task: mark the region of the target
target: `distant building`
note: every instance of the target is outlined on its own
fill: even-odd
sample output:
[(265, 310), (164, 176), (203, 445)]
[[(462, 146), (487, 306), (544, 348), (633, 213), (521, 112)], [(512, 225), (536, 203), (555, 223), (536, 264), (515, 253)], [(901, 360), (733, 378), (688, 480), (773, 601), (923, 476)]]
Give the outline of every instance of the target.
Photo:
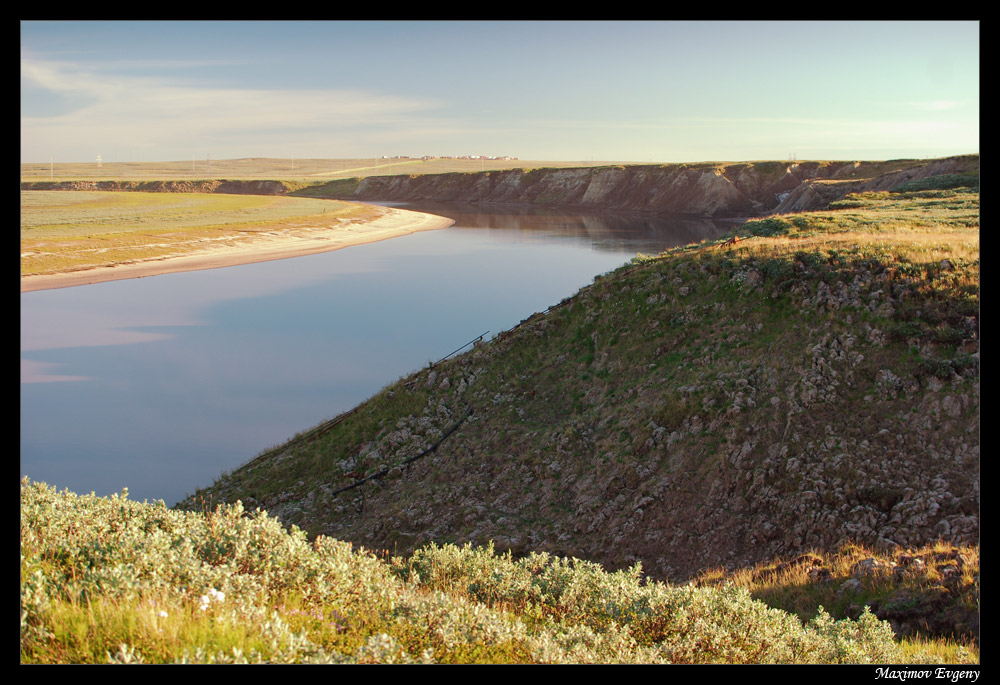
[[(458, 156), (444, 155), (439, 156), (435, 155), (425, 155), (419, 158), (423, 160), (440, 159), (480, 160), (500, 160), (515, 161), (520, 158), (507, 155), (502, 156), (488, 155), (462, 155)], [(395, 157), (402, 159), (409, 159), (409, 157), (402, 156), (404, 157)]]

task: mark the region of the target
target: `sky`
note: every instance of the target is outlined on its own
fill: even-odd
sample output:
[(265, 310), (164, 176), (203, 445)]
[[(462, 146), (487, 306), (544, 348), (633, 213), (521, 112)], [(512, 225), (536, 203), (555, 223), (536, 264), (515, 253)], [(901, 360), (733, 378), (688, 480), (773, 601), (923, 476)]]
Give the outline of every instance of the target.
[(512, 21), (21, 21), (21, 162), (126, 162), (257, 157), (294, 158), (371, 158), (381, 156), (511, 155), (522, 160), (676, 162), (808, 159), (867, 160), (938, 157), (979, 152), (979, 23), (975, 21), (856, 22)]

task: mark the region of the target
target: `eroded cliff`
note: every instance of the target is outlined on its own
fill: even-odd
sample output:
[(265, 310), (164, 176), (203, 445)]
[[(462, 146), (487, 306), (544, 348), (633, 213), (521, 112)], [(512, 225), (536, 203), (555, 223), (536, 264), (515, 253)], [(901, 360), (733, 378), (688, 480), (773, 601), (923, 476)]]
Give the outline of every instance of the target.
[(268, 180), (177, 180), (37, 181), (21, 183), (21, 190), (129, 191), (252, 194), (283, 194), (365, 201), (407, 201), (547, 206), (707, 217), (746, 216), (821, 210), (850, 193), (891, 189), (906, 182), (946, 174), (967, 174), (979, 172), (979, 155), (966, 155), (933, 160), (897, 160), (885, 162), (806, 162), (784, 161), (523, 169), (461, 173), (375, 176), (319, 182)]
[(912, 180), (940, 174), (978, 172), (979, 156), (975, 155), (932, 160), (900, 160), (892, 162), (762, 162), (655, 165), (491, 171), (474, 174), (449, 174), (398, 176), (373, 176), (361, 180), (348, 199), (400, 201), (426, 201), (541, 205), (681, 215), (714, 216), (760, 215), (821, 209), (849, 193), (888, 189)]

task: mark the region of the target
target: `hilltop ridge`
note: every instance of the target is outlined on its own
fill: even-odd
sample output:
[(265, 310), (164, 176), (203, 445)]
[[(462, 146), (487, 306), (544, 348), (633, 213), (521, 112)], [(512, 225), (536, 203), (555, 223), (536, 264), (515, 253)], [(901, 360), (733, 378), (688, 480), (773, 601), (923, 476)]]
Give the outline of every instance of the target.
[(463, 174), (440, 174), (373, 176), (361, 179), (350, 197), (357, 199), (528, 204), (679, 215), (722, 216), (796, 212), (819, 209), (849, 193), (888, 189), (906, 182), (939, 175), (978, 172), (979, 155), (932, 160), (898, 160), (890, 162), (758, 162), (612, 166), (562, 169), (521, 169)]
[(792, 161), (525, 168), (470, 172), (432, 173), (347, 177), (324, 182), (297, 177), (289, 180), (206, 179), (144, 180), (27, 180), (21, 182), (21, 190), (84, 190), (289, 195), (363, 201), (421, 201), (574, 207), (599, 210), (702, 216), (749, 216), (818, 210), (850, 193), (884, 190), (912, 181), (949, 174), (979, 174), (979, 154), (927, 160), (896, 160), (884, 162)]

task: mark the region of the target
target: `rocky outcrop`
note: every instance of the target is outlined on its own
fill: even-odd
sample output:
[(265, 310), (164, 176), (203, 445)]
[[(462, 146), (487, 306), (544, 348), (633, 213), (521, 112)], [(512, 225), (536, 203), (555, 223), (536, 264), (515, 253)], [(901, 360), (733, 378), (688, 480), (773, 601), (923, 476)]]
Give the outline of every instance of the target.
[[(917, 178), (963, 170), (973, 162), (971, 156), (935, 160), (905, 160), (897, 162), (753, 162), (726, 164), (686, 164), (491, 171), (469, 174), (433, 174), (406, 176), (374, 176), (362, 179), (350, 200), (428, 201), (541, 205), (679, 215), (716, 216), (737, 216), (820, 209), (850, 192), (861, 190), (886, 190)], [(977, 170), (979, 156), (973, 156)]]
[[(941, 175), (979, 171), (978, 156), (961, 156), (927, 161), (920, 164), (909, 164), (900, 169), (878, 174), (870, 178), (858, 179), (851, 179), (852, 172), (847, 167), (841, 168), (841, 175), (835, 175), (829, 179), (809, 179), (789, 189), (786, 194), (782, 195), (778, 204), (773, 208), (772, 213), (792, 213), (822, 209), (851, 193), (881, 191), (891, 190), (912, 181)], [(862, 163), (854, 163), (855, 173)]]

